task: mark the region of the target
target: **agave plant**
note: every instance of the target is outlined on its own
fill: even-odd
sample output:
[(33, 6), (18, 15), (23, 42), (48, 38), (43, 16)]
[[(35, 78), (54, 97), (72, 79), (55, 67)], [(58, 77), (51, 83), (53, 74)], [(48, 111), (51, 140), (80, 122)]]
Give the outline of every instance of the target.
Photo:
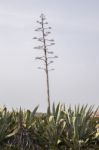
[(34, 150), (35, 144), (33, 140), (32, 135), (33, 132), (32, 127), (35, 122), (35, 118), (34, 120), (35, 116), (34, 118), (36, 112), (38, 108), (38, 105), (33, 111), (32, 113), (30, 110), (24, 111), (20, 108), (20, 110), (15, 112), (14, 110), (14, 114), (16, 119), (17, 128), (15, 132), (17, 132), (12, 136), (14, 137), (10, 138), (10, 142), (11, 146), (13, 149), (17, 147), (18, 150), (32, 150), (32, 149)]
[[(94, 120), (94, 118), (96, 111), (94, 114), (93, 111), (93, 106), (90, 106), (89, 109), (87, 105), (85, 106), (81, 106), (83, 107), (77, 106), (75, 106), (75, 110), (73, 112), (70, 107), (66, 112), (66, 109), (64, 113), (65, 115), (65, 119), (66, 125), (62, 135), (62, 139), (61, 140), (63, 141), (64, 145), (66, 145), (65, 147), (71, 150), (80, 150), (84, 149), (89, 150), (89, 148), (93, 148), (93, 144), (96, 132), (96, 127), (95, 129), (96, 123)], [(94, 145), (95, 147), (95, 144)]]
[(8, 144), (9, 138), (13, 136), (13, 131), (14, 131), (16, 126), (15, 125), (15, 121), (13, 117), (13, 114), (11, 112), (7, 111), (7, 108), (6, 107), (0, 108), (0, 148), (1, 150), (2, 145), (4, 149), (4, 146), (8, 146)]
[(35, 133), (38, 140), (38, 142), (41, 148), (45, 150), (56, 150), (60, 149), (60, 138), (63, 131), (65, 125), (62, 116), (63, 118), (62, 113), (62, 105), (58, 104), (56, 108), (54, 104), (53, 105), (53, 111), (50, 116), (49, 114), (46, 115), (42, 115), (42, 117), (40, 117), (37, 121), (35, 129)]

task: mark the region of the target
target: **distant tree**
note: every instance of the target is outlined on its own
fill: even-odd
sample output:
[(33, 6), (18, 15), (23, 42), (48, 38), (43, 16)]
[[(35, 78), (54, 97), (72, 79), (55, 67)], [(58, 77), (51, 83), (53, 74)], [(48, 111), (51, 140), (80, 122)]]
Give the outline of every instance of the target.
[(53, 60), (58, 57), (56, 56), (54, 56), (54, 52), (49, 50), (48, 48), (53, 45), (55, 44), (54, 41), (54, 39), (48, 39), (48, 36), (51, 32), (50, 33), (51, 27), (48, 26), (48, 22), (47, 22), (44, 14), (41, 14), (40, 19), (41, 20), (36, 22), (39, 24), (39, 27), (34, 31), (41, 32), (41, 37), (36, 37), (32, 38), (35, 39), (40, 42), (42, 43), (42, 44), (36, 47), (34, 47), (35, 49), (42, 50), (42, 56), (37, 57), (34, 59), (38, 60), (43, 61), (44, 66), (42, 67), (38, 67), (38, 69), (41, 69), (45, 71), (46, 75), (47, 92), (48, 110), (49, 115), (51, 111), (50, 108), (50, 95), (49, 80), (49, 71), (51, 71), (55, 69), (53, 68), (50, 69), (49, 67), (51, 63), (52, 64), (54, 62)]

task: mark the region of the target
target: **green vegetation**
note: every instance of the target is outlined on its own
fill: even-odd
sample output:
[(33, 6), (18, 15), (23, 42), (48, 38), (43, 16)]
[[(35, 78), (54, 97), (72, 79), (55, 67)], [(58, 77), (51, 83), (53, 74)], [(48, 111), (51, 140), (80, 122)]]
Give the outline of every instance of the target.
[(6, 107), (1, 108), (0, 111), (0, 150), (99, 150), (99, 135), (96, 134), (97, 131), (96, 126), (99, 121), (98, 119), (96, 120), (95, 116), (97, 109), (94, 113), (92, 106), (88, 107), (87, 105), (85, 106), (75, 106), (74, 110), (70, 107), (67, 107), (64, 105), (59, 104), (55, 107), (54, 103), (53, 105), (51, 114), (37, 113), (38, 106), (33, 111), (27, 110), (26, 111), (21, 109), (17, 111), (16, 110), (8, 111)]

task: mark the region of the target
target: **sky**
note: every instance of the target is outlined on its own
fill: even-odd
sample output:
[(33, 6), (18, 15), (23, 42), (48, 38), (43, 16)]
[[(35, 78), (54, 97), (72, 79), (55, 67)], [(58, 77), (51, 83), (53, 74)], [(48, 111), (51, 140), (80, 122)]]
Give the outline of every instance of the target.
[(51, 48), (54, 52), (54, 53), (60, 57), (55, 61), (54, 65), (55, 71), (50, 72), (50, 87), (51, 105), (54, 101), (57, 105), (58, 102), (68, 105), (86, 104), (98, 106), (99, 104), (99, 1), (97, 0), (44, 0), (0, 0), (0, 105), (5, 105), (9, 108), (17, 108), (21, 107), (27, 109), (32, 109), (39, 104), (39, 111), (46, 111), (47, 106), (46, 91), (46, 77), (44, 72), (36, 68), (40, 66), (40, 62), (35, 61), (35, 57), (39, 55), (38, 51), (32, 48), (40, 44), (31, 39), (35, 36), (39, 36), (39, 34), (34, 31), (38, 26), (36, 22), (41, 14), (44, 13), (46, 17), (49, 24), (52, 28), (50, 37), (54, 38), (56, 44)]

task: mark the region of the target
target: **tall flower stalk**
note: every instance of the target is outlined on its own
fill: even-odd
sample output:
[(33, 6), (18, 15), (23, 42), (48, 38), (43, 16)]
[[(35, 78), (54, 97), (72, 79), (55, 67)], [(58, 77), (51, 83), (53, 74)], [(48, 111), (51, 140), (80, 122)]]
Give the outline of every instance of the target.
[(43, 67), (41, 67), (41, 66), (37, 68), (44, 70), (46, 74), (46, 80), (47, 90), (47, 94), (48, 110), (49, 115), (51, 111), (50, 108), (50, 93), (49, 78), (49, 71), (54, 70), (54, 68), (49, 68), (50, 64), (51, 64), (55, 61), (53, 61), (56, 57), (57, 59), (57, 56), (53, 56), (54, 52), (49, 50), (48, 48), (53, 45), (55, 44), (53, 39), (48, 39), (48, 36), (51, 32), (50, 33), (51, 27), (48, 26), (48, 22), (47, 22), (45, 17), (44, 14), (41, 14), (40, 19), (41, 20), (36, 22), (39, 24), (39, 27), (34, 31), (41, 32), (41, 37), (36, 37), (32, 38), (35, 39), (40, 42), (42, 43), (42, 44), (36, 47), (34, 47), (35, 49), (42, 50), (42, 54), (44, 55), (35, 58), (38, 60), (43, 61)]

